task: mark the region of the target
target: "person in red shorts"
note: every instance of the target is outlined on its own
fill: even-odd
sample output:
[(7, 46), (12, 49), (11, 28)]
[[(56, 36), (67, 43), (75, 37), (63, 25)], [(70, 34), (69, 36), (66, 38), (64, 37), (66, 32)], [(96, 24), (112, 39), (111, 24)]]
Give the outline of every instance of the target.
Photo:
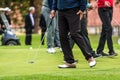
[[(102, 22), (102, 30), (99, 42), (97, 50), (97, 54), (99, 54), (101, 56), (117, 56), (117, 52), (116, 54), (113, 47), (112, 35), (112, 31), (113, 31), (111, 23), (113, 14), (113, 0), (98, 0), (97, 5), (98, 3), (98, 13), (100, 18)], [(108, 51), (109, 54), (106, 54), (102, 51), (104, 50), (105, 42), (107, 42), (107, 45), (109, 49), (109, 53)]]

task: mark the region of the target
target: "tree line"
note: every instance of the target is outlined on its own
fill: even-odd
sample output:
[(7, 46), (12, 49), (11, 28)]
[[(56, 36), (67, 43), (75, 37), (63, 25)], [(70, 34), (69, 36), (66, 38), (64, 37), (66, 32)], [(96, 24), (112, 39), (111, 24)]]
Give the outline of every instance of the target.
[[(12, 18), (13, 23), (15, 23), (19, 25), (22, 25), (24, 21), (24, 18), (27, 12), (28, 12), (28, 8), (31, 6), (34, 6), (36, 8), (35, 17), (35, 32), (37, 32), (38, 31), (39, 21), (40, 14), (42, 2), (42, 0), (0, 0), (0, 7), (7, 7), (11, 8), (12, 12), (11, 16), (12, 15), (11, 19)], [(23, 19), (18, 20), (17, 18), (19, 17), (16, 17), (18, 12), (21, 14), (22, 18)]]

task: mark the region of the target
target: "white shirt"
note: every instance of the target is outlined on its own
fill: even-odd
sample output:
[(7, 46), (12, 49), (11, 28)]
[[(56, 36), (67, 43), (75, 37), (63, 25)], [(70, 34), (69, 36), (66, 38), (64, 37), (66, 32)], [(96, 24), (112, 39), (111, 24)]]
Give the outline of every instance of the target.
[(34, 19), (33, 14), (30, 13), (30, 17), (32, 22), (32, 26), (34, 26)]

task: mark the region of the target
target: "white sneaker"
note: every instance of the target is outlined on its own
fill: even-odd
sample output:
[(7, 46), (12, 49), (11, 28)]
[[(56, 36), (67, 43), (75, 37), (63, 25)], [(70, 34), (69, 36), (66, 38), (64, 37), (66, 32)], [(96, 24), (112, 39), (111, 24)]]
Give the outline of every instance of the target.
[(51, 48), (52, 53), (55, 53), (57, 51), (53, 48)]
[(76, 64), (75, 63), (69, 64), (70, 63), (66, 63), (62, 65), (58, 65), (58, 68), (76, 68)]
[(47, 51), (49, 53), (55, 53), (56, 52), (54, 48), (48, 48)]
[(69, 66), (65, 64), (61, 65), (58, 65), (58, 68), (68, 68)]
[(48, 48), (47, 51), (48, 53), (52, 53), (52, 52), (51, 48)]
[(62, 48), (59, 48), (61, 53), (62, 52), (63, 52)]
[(96, 61), (95, 60), (90, 62), (89, 61), (89, 66), (92, 67), (94, 67), (96, 65)]
[(92, 67), (94, 67), (96, 64), (96, 62), (94, 58), (92, 57), (87, 61), (89, 62), (89, 66)]

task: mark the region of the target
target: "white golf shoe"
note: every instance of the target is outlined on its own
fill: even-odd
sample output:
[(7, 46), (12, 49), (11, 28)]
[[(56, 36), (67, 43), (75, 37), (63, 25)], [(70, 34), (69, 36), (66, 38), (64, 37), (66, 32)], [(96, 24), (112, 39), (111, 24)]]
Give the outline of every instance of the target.
[(48, 48), (47, 51), (49, 53), (55, 53), (56, 52), (54, 48)]
[(94, 58), (92, 57), (87, 61), (89, 62), (89, 66), (92, 67), (96, 66), (96, 62)]
[(58, 65), (58, 68), (76, 68), (76, 64), (75, 63), (69, 64), (71, 63), (66, 63), (62, 65)]

